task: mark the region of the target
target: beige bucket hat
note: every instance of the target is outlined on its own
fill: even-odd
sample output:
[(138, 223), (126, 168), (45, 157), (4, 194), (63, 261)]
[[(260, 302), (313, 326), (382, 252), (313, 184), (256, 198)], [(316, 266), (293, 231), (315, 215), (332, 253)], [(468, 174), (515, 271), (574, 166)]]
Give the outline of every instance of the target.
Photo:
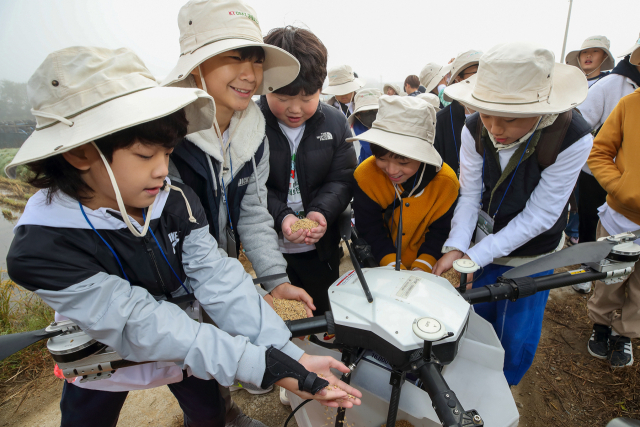
[(428, 93), (422, 93), (417, 95), (416, 98), (421, 99), (427, 102), (433, 106), (435, 108), (436, 112), (440, 110), (440, 100), (438, 96), (432, 93), (426, 92)]
[(430, 93), (438, 84), (443, 78), (451, 69), (451, 63), (444, 66), (436, 63), (429, 63), (422, 69), (419, 75), (419, 79), (421, 84), (426, 88), (426, 93)]
[(495, 46), (481, 57), (477, 74), (462, 82), (446, 88), (444, 94), (446, 100), (454, 99), (474, 110), (490, 115), (506, 117), (531, 117), (565, 112), (576, 107), (585, 100), (588, 92), (588, 85), (583, 73), (577, 68), (569, 65), (556, 63), (553, 52), (536, 44), (523, 42), (514, 42)]
[(407, 94), (401, 89), (400, 85), (391, 83), (385, 83), (383, 87), (383, 94), (385, 94), (386, 96), (387, 89), (390, 88), (394, 90), (398, 96), (406, 96)]
[(610, 42), (608, 38), (604, 36), (596, 35), (597, 36), (592, 36), (586, 39), (579, 50), (575, 50), (568, 53), (565, 58), (565, 63), (569, 65), (575, 66), (581, 69), (579, 58), (580, 52), (586, 49), (593, 48), (597, 48), (603, 50), (607, 56), (602, 63), (600, 67), (601, 71), (609, 70), (614, 68), (615, 64), (614, 58), (610, 51)]
[(474, 50), (469, 50), (458, 55), (451, 64), (451, 74), (448, 86), (455, 84), (454, 80), (463, 70), (469, 67), (474, 65), (478, 65), (483, 53), (482, 51)]
[(328, 86), (323, 89), (322, 93), (326, 95), (345, 95), (358, 90), (366, 84), (363, 80), (356, 78), (350, 66), (348, 65), (341, 65), (328, 70)]
[(264, 44), (262, 34), (256, 13), (252, 8), (238, 0), (215, 1), (211, 0), (191, 0), (181, 8), (178, 17), (178, 25), (180, 32), (180, 56), (175, 67), (162, 82), (163, 87), (173, 85), (187, 78), (194, 69), (208, 59), (223, 52), (251, 46), (258, 46), (264, 49), (265, 55), (263, 66), (263, 81), (256, 91), (257, 96), (270, 93), (292, 82), (299, 74), (299, 62), (291, 54), (275, 46)]
[(347, 142), (352, 142), (357, 140), (366, 141), (380, 146), (394, 153), (435, 166), (439, 170), (442, 165), (442, 159), (433, 146), (435, 134), (436, 112), (432, 105), (414, 97), (405, 97), (382, 95), (379, 100), (379, 107), (376, 119), (373, 124), (371, 129), (355, 137), (346, 139)]
[(354, 98), (354, 110), (352, 114), (347, 118), (349, 125), (353, 125), (353, 121), (356, 119), (356, 114), (363, 111), (374, 110), (378, 109), (378, 101), (383, 93), (379, 89), (371, 88), (366, 88), (358, 91)]
[(640, 35), (639, 37), (635, 44), (625, 51), (620, 57), (625, 57), (629, 55), (630, 55), (630, 63), (634, 65), (640, 65)]
[(160, 87), (140, 58), (129, 49), (123, 48), (114, 50), (95, 47), (71, 47), (51, 53), (38, 68), (28, 82), (27, 89), (32, 114), (36, 117), (37, 124), (36, 129), (24, 143), (12, 161), (5, 169), (8, 176), (15, 177), (15, 167), (62, 153), (115, 132), (163, 117), (184, 108), (189, 123), (188, 133), (211, 128), (215, 112), (213, 99), (203, 91), (198, 89), (168, 88)]

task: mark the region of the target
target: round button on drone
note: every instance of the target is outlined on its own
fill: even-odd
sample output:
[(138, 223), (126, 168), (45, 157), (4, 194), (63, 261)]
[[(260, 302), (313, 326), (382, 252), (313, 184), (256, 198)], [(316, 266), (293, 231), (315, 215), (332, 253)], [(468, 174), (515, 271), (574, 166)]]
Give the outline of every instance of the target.
[(453, 267), (457, 272), (462, 273), (470, 274), (475, 272), (481, 268), (473, 261), (469, 259), (461, 259), (463, 258), (453, 261)]
[(428, 341), (436, 341), (442, 339), (447, 333), (445, 328), (438, 320), (431, 318), (427, 317), (423, 317), (414, 320), (412, 327), (413, 331), (420, 339)]

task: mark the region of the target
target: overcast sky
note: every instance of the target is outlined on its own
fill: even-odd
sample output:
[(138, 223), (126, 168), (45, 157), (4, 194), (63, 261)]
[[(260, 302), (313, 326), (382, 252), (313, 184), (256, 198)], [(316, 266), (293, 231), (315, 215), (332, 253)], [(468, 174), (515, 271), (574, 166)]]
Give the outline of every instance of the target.
[[(409, 74), (418, 74), (422, 67), (432, 61), (444, 64), (459, 52), (471, 49), (486, 50), (498, 43), (515, 40), (535, 41), (552, 50), (559, 62), (569, 4), (569, 0), (459, 0), (453, 1), (411, 0), (254, 0), (249, 2), (256, 11), (264, 35), (272, 28), (289, 24), (308, 27), (324, 42), (329, 52), (329, 66), (347, 63), (366, 80), (401, 81)], [(165, 76), (173, 66), (179, 54), (177, 13), (186, 0), (0, 0), (0, 78), (25, 82), (50, 52), (73, 45), (89, 45), (113, 48), (127, 46), (140, 55), (152, 72), (159, 77)], [(584, 39), (593, 35), (606, 35), (611, 41), (611, 49), (616, 56), (629, 47), (637, 40), (640, 30), (638, 19), (640, 0), (574, 0), (566, 52), (579, 48)]]

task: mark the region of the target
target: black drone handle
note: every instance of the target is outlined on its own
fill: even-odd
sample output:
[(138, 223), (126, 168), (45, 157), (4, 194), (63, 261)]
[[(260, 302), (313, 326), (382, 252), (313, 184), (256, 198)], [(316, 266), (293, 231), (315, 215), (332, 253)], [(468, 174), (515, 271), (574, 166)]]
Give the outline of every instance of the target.
[(290, 321), (285, 321), (286, 325), (292, 333), (292, 337), (300, 337), (318, 333), (326, 332), (330, 334), (335, 334), (335, 327), (332, 312), (328, 311), (323, 315), (308, 318)]
[(482, 420), (475, 410), (465, 411), (454, 393), (450, 388), (443, 377), (438, 366), (434, 363), (424, 363), (418, 370), (422, 383), (422, 389), (426, 391), (430, 397), (437, 415), (443, 426), (448, 427), (477, 426), (485, 426)]

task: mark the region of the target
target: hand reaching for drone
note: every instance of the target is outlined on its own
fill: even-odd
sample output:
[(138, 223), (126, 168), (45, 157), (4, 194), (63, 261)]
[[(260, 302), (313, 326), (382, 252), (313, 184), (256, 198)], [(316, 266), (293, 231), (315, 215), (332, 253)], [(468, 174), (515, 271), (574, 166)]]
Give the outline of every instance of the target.
[(354, 405), (360, 405), (361, 401), (362, 393), (353, 387), (339, 380), (336, 376), (332, 374), (330, 369), (332, 368), (344, 373), (350, 372), (344, 364), (329, 356), (315, 356), (304, 354), (299, 361), (308, 371), (313, 372), (329, 382), (329, 387), (321, 390), (314, 395), (298, 390), (298, 381), (292, 378), (285, 378), (276, 382), (276, 384), (294, 393), (303, 399), (313, 399), (325, 406), (350, 408)]

